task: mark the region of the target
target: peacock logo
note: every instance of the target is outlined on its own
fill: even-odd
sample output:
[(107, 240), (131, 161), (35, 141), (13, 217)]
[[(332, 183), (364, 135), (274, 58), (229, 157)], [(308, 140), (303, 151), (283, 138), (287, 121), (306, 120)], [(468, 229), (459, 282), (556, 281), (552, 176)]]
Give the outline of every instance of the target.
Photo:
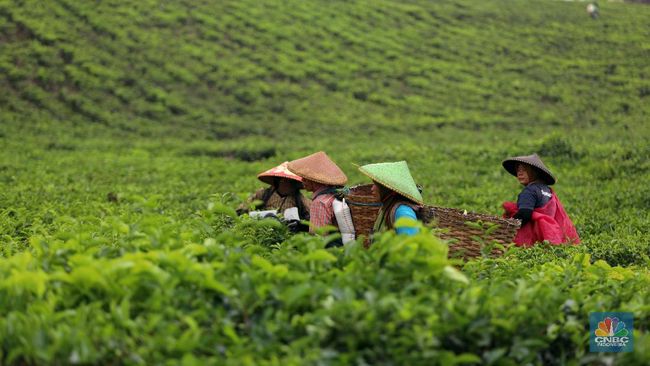
[(624, 337), (628, 335), (628, 331), (624, 322), (620, 320), (616, 317), (606, 317), (603, 321), (598, 322), (598, 329), (595, 330), (595, 336), (600, 337)]
[(629, 312), (595, 312), (589, 314), (590, 328), (590, 352), (631, 352), (633, 349), (633, 314)]

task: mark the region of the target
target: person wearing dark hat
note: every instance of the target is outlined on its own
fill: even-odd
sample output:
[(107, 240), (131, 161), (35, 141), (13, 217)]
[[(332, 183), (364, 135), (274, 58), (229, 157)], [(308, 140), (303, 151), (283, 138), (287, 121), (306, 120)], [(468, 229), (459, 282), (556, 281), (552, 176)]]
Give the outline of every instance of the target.
[(287, 168), (288, 162), (285, 162), (280, 165), (259, 174), (258, 179), (270, 186), (265, 188), (261, 188), (248, 198), (247, 202), (243, 203), (238, 209), (238, 214), (248, 213), (251, 206), (256, 202), (259, 202), (253, 206), (255, 210), (276, 210), (277, 213), (286, 214), (288, 210), (295, 208), (296, 217), (291, 218), (297, 220), (309, 220), (311, 201), (301, 194), (302, 182), (302, 178), (290, 172)]
[(289, 171), (301, 177), (306, 190), (312, 192), (312, 203), (310, 209), (310, 233), (314, 233), (319, 228), (330, 225), (338, 227), (333, 205), (337, 191), (347, 183), (347, 177), (339, 167), (329, 158), (325, 152), (321, 151), (302, 158), (289, 162), (288, 167)]
[(389, 230), (395, 230), (397, 234), (404, 235), (414, 235), (419, 232), (419, 228), (408, 226), (395, 227), (395, 223), (401, 218), (409, 218), (413, 220), (418, 220), (417, 213), (424, 203), (420, 192), (410, 173), (407, 163), (404, 161), (395, 162), (370, 164), (359, 167), (359, 170), (373, 181), (373, 193), (380, 198), (382, 205), (373, 228), (373, 233)]
[(525, 187), (518, 196), (517, 202), (505, 202), (503, 206), (506, 212), (504, 216), (521, 220), (521, 224), (514, 241), (518, 246), (531, 246), (537, 242), (548, 241), (553, 244), (571, 243), (578, 244), (580, 240), (573, 224), (555, 193), (550, 186), (556, 183), (556, 178), (544, 164), (537, 154), (513, 157), (507, 159), (502, 162), (503, 167)]

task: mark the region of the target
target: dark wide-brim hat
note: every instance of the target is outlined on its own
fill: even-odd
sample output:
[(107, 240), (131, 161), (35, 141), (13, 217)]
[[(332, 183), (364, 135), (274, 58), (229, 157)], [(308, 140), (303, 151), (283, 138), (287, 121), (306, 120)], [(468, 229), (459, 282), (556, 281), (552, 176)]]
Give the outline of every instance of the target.
[(540, 179), (544, 180), (546, 184), (551, 185), (555, 184), (557, 180), (550, 170), (545, 166), (540, 157), (536, 154), (531, 155), (506, 158), (502, 163), (503, 167), (512, 175), (516, 177), (517, 175), (517, 163), (524, 163), (529, 165), (537, 169)]

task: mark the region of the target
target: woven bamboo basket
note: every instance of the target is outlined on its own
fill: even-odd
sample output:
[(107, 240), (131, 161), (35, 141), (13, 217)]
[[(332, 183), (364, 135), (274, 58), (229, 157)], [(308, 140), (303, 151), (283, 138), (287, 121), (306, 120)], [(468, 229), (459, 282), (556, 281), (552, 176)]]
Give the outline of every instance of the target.
[[(433, 206), (425, 206), (421, 212), (423, 222), (441, 229), (438, 235), (449, 242), (449, 257), (461, 257), (467, 259), (481, 256), (481, 246), (495, 242), (505, 246), (512, 242), (520, 225), (519, 220), (507, 219), (491, 215), (483, 214), (456, 209)], [(357, 237), (366, 236), (365, 246), (369, 246), (369, 239), (381, 205), (377, 197), (372, 194), (371, 190), (372, 184), (352, 186), (345, 198), (350, 208)], [(501, 256), (502, 250), (494, 247), (490, 256)], [(473, 223), (481, 222), (484, 229), (477, 228), (475, 224), (468, 224), (468, 222)], [(488, 233), (485, 229), (495, 224), (498, 226)]]
[(365, 243), (367, 247), (369, 243), (370, 234), (374, 226), (375, 221), (378, 215), (381, 205), (377, 197), (371, 193), (372, 184), (364, 184), (351, 187), (345, 198), (347, 203), (350, 208), (357, 238), (364, 235), (366, 239)]
[[(432, 206), (427, 206), (422, 210), (423, 222), (432, 223), (442, 230), (438, 235), (442, 238), (449, 241), (449, 257), (461, 257), (466, 259), (481, 256), (481, 247), (485, 244), (489, 245), (495, 242), (505, 246), (512, 242), (521, 223), (517, 220), (500, 218), (501, 217), (465, 211), (457, 209)], [(497, 248), (492, 248), (491, 256), (501, 256), (504, 252)], [(487, 231), (487, 227), (496, 226), (493, 230)], [(478, 222), (482, 224), (482, 228), (475, 227)]]

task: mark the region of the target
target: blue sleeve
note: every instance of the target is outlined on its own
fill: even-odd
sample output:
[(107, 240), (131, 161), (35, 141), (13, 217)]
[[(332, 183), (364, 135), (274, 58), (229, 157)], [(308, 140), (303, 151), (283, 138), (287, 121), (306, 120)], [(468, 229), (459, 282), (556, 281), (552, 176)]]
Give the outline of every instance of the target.
[[(417, 221), (417, 217), (414, 210), (410, 207), (406, 205), (400, 205), (397, 209), (395, 213), (395, 222), (397, 222), (400, 218), (407, 217)], [(396, 233), (399, 235), (415, 235), (419, 232), (419, 228), (415, 227), (400, 227), (395, 229)]]
[(535, 194), (535, 191), (532, 186), (529, 185), (519, 194), (517, 202), (517, 207), (520, 209), (524, 208), (533, 210), (536, 206), (537, 202), (537, 198)]

